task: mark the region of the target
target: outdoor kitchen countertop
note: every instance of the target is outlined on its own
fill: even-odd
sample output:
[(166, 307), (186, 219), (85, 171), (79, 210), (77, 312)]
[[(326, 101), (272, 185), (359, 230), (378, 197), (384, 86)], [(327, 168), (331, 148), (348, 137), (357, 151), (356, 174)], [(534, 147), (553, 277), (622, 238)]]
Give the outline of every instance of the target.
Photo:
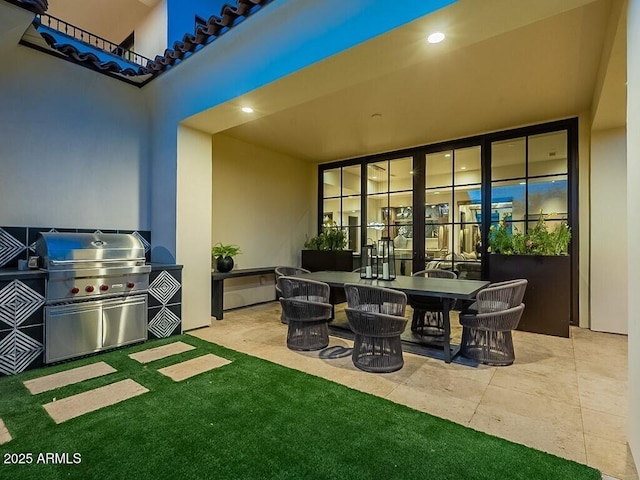
[(150, 262), (152, 263), (146, 263), (152, 267), (152, 270), (173, 269), (182, 269), (184, 265), (178, 264), (158, 263), (154, 263)]
[(0, 281), (5, 280), (11, 280), (21, 278), (30, 278), (35, 279), (42, 278), (46, 278), (46, 271), (40, 269), (20, 270), (16, 268), (0, 268)]

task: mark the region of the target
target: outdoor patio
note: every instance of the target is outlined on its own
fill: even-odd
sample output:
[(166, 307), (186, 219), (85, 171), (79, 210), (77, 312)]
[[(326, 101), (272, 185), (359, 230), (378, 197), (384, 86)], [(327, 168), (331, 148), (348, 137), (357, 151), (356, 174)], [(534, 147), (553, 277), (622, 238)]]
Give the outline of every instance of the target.
[[(226, 317), (221, 321), (212, 320), (212, 326), (188, 332), (202, 339), (267, 360), (325, 378), (458, 423), (479, 430), (600, 469), (606, 475), (622, 480), (638, 478), (626, 441), (627, 410), (627, 337), (572, 327), (570, 339), (515, 331), (514, 336), (516, 363), (507, 367), (469, 366), (458, 363), (446, 364), (441, 360), (405, 353), (405, 366), (398, 372), (387, 374), (371, 374), (355, 369), (351, 360), (351, 341), (332, 336), (326, 349), (315, 352), (294, 352), (285, 347), (287, 326), (280, 323), (280, 305), (274, 302), (224, 312)], [(459, 343), (460, 333), (457, 316), (453, 314), (452, 343)], [(344, 319), (343, 307), (337, 306), (336, 321)]]

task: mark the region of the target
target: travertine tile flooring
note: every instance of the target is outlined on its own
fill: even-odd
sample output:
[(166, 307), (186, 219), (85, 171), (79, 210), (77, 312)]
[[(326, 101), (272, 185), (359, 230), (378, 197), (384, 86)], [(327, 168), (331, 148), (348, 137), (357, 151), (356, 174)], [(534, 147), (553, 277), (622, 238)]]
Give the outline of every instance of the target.
[[(280, 305), (274, 302), (225, 312), (223, 321), (212, 320), (211, 326), (188, 333), (229, 348), (313, 374), (467, 426), (600, 469), (606, 475), (620, 479), (639, 479), (626, 440), (625, 430), (627, 407), (627, 336), (598, 333), (573, 327), (568, 339), (514, 331), (516, 362), (510, 367), (468, 366), (405, 353), (405, 366), (400, 371), (389, 374), (372, 374), (361, 371), (353, 366), (350, 356), (351, 341), (331, 336), (328, 348), (318, 352), (295, 352), (285, 348), (287, 326), (280, 323)], [(453, 342), (458, 343), (460, 330), (458, 325), (453, 331)], [(342, 308), (337, 307), (336, 318), (344, 315)], [(451, 322), (457, 324), (457, 316)]]

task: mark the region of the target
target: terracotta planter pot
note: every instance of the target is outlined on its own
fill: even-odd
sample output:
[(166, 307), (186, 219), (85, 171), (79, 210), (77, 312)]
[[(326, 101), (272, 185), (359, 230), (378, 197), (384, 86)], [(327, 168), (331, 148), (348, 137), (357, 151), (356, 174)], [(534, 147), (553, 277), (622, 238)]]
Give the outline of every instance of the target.
[(501, 255), (491, 254), (488, 259), (489, 263), (489, 280), (493, 282), (521, 278), (528, 279), (528, 284), (524, 299), (525, 308), (517, 330), (565, 337), (569, 337), (569, 329), (571, 314), (571, 297), (570, 293), (571, 269), (570, 256)]

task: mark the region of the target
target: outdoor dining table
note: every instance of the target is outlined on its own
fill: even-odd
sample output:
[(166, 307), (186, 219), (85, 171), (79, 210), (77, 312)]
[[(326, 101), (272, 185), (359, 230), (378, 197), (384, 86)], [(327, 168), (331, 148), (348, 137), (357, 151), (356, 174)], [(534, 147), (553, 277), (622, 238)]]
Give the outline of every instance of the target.
[(342, 288), (346, 284), (353, 284), (370, 285), (398, 290), (414, 296), (436, 297), (442, 299), (444, 332), (443, 343), (443, 354), (445, 363), (450, 363), (459, 350), (459, 346), (452, 347), (450, 341), (451, 328), (450, 323), (450, 310), (455, 300), (473, 300), (477, 292), (488, 285), (489, 281), (402, 276), (398, 276), (392, 280), (372, 279), (362, 279), (360, 273), (333, 271), (319, 271), (310, 273), (297, 275), (303, 278), (323, 282), (334, 288)]

